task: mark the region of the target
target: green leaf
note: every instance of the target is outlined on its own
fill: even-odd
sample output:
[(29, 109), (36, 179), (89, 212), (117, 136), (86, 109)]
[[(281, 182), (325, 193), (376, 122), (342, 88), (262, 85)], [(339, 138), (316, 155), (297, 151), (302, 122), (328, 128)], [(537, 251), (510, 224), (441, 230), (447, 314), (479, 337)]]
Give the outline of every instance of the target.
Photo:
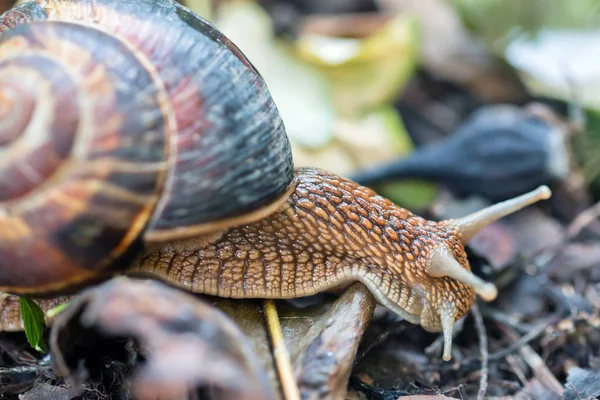
[(44, 314), (41, 308), (31, 299), (27, 297), (19, 297), (19, 303), (25, 330), (26, 336), (29, 343), (33, 348), (40, 352), (46, 352), (46, 347), (42, 337), (45, 324)]

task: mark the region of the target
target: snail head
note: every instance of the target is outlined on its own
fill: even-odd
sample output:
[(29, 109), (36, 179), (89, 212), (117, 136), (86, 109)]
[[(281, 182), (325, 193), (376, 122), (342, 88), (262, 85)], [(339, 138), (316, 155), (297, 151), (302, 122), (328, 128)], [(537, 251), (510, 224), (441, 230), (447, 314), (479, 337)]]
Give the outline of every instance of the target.
[(527, 206), (550, 197), (551, 191), (546, 185), (539, 188), (523, 195), (510, 199), (464, 217), (438, 222), (429, 222), (439, 229), (429, 229), (432, 246), (426, 247), (425, 254), (419, 258), (419, 269), (429, 275), (426, 286), (421, 288), (423, 302), (419, 322), (426, 330), (434, 332), (442, 331), (444, 336), (444, 359), (449, 360), (451, 356), (452, 331), (455, 321), (465, 315), (478, 294), (485, 302), (493, 301), (497, 296), (498, 291), (495, 285), (484, 281), (471, 272), (465, 249), (465, 245), (478, 233), (490, 224)]

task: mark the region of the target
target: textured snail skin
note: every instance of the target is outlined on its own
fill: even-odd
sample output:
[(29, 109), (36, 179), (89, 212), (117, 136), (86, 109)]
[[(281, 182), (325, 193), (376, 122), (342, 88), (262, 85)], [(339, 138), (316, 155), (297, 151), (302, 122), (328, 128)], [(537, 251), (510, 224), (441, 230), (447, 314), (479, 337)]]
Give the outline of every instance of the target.
[(224, 297), (245, 298), (292, 298), (310, 295), (344, 286), (358, 280), (367, 286), (379, 302), (411, 322), (421, 324), (426, 330), (441, 331), (440, 306), (457, 313), (454, 318), (460, 318), (466, 313), (475, 298), (473, 289), (448, 277), (432, 278), (425, 267), (430, 250), (442, 243), (447, 244), (454, 252), (454, 256), (466, 269), (470, 267), (463, 247), (453, 229), (445, 222), (438, 223), (425, 220), (396, 205), (367, 188), (333, 174), (318, 169), (302, 168), (296, 172), (297, 187), (285, 205), (277, 212), (258, 222), (228, 230), (202, 242), (192, 240), (171, 243), (135, 262), (130, 272), (143, 272), (191, 291)]

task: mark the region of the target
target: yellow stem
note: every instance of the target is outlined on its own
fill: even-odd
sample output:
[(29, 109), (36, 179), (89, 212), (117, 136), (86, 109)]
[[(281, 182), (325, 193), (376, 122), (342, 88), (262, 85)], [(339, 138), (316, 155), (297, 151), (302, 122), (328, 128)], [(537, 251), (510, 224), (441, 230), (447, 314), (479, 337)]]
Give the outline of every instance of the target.
[(273, 347), (274, 356), (280, 379), (285, 400), (300, 400), (300, 395), (294, 375), (289, 355), (284, 341), (277, 311), (274, 300), (266, 299), (264, 302), (265, 315)]

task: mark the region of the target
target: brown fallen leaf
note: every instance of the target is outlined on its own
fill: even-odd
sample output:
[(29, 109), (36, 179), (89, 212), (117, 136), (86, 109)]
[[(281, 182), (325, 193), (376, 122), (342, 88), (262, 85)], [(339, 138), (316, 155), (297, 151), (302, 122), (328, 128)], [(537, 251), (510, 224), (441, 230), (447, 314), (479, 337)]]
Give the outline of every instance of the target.
[[(286, 302), (277, 302), (283, 334), (300, 391), (302, 399), (340, 399), (344, 397), (360, 340), (373, 314), (375, 307), (375, 300), (362, 284), (358, 283), (351, 286), (335, 301), (331, 304), (324, 303), (309, 307), (301, 308)], [(262, 312), (262, 308), (259, 302), (216, 299), (213, 304), (220, 308), (236, 322), (253, 343), (261, 361), (274, 385), (279, 386), (273, 360), (273, 356)]]
[[(360, 340), (373, 314), (375, 306), (375, 300), (365, 287), (361, 284), (354, 284), (335, 302), (327, 312), (310, 316), (310, 325), (306, 319), (287, 319), (284, 328), (284, 334), (292, 356), (292, 361), (300, 390), (303, 399), (338, 399), (343, 397), (347, 390), (347, 385)], [(282, 312), (284, 319), (286, 314)]]
[(263, 313), (262, 301), (250, 299), (237, 300), (213, 297), (211, 301), (211, 304), (221, 310), (231, 318), (251, 343), (253, 348), (256, 353), (264, 373), (268, 380), (275, 389), (277, 400), (281, 399), (281, 389), (270, 342), (269, 335)]
[(540, 209), (532, 207), (515, 214), (511, 216), (504, 221), (510, 229), (519, 244), (519, 252), (522, 256), (527, 258), (536, 256), (543, 251), (553, 249), (562, 244), (565, 236), (565, 228), (556, 220), (546, 215)]
[(594, 269), (600, 264), (600, 243), (596, 242), (572, 242), (564, 246), (551, 265), (549, 275), (554, 278), (569, 279), (575, 273), (583, 270)]
[(511, 233), (510, 229), (500, 222), (489, 225), (472, 239), (468, 246), (478, 255), (486, 258), (494, 270), (498, 270), (505, 267), (515, 260), (518, 255), (518, 244), (515, 237)]
[[(99, 357), (112, 358), (105, 352), (91, 354), (86, 347), (102, 348), (102, 341), (126, 337), (135, 339), (148, 359), (134, 379), (134, 386), (141, 390), (140, 397), (164, 393), (173, 394), (208, 383), (229, 391), (243, 390), (245, 398), (250, 398), (244, 382), (266, 380), (267, 391), (274, 398), (280, 398), (280, 384), (273, 360), (273, 351), (265, 323), (261, 302), (257, 300), (236, 300), (201, 296), (207, 304), (188, 294), (164, 286), (156, 282), (118, 279), (87, 290), (72, 300), (68, 308), (52, 320), (51, 350), (58, 373), (70, 377), (70, 384), (75, 384), (82, 373), (80, 365), (96, 362)], [(290, 302), (277, 302), (284, 338), (303, 399), (333, 399), (344, 398), (359, 343), (375, 309), (376, 301), (361, 283), (350, 286), (335, 302), (321, 302), (310, 306), (294, 305)], [(18, 312), (18, 298), (6, 295), (5, 300), (11, 312)], [(41, 299), (38, 303), (45, 311), (59, 304)], [(231, 326), (216, 308), (221, 309), (234, 320), (237, 326)], [(21, 323), (14, 325), (14, 330), (22, 330)], [(214, 367), (219, 359), (223, 368)], [(243, 344), (251, 341), (251, 349)], [(253, 353), (258, 354), (258, 359), (254, 359)], [(211, 364), (202, 361), (211, 359)]]
[(196, 388), (209, 386), (214, 389), (218, 399), (274, 399), (275, 395), (264, 375), (252, 347), (236, 325), (220, 311), (193, 296), (155, 281), (142, 281), (126, 279), (115, 279), (93, 288), (83, 291), (54, 321), (50, 336), (50, 347), (53, 358), (53, 367), (72, 384), (87, 361), (85, 350), (79, 343), (86, 338), (96, 351), (103, 348), (103, 343), (114, 339), (132, 338), (142, 351), (145, 361), (137, 369), (132, 384), (133, 391), (137, 399), (180, 398)]

